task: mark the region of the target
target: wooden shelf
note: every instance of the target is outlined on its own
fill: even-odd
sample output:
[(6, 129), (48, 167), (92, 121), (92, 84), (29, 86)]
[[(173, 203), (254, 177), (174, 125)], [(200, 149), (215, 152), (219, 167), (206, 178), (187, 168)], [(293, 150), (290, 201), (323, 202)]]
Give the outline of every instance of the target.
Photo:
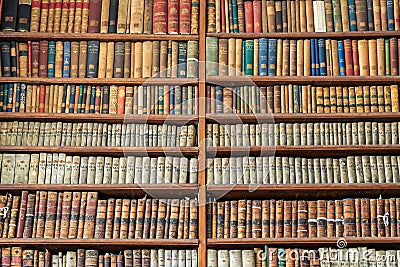
[(260, 33), (207, 33), (207, 36), (211, 37), (226, 38), (239, 38), (246, 39), (269, 38), (295, 39), (309, 39), (313, 38), (336, 39), (365, 39), (385, 38), (400, 37), (400, 32), (396, 31), (357, 31), (355, 32), (290, 32)]
[(39, 152), (48, 153), (65, 153), (69, 155), (96, 156), (127, 156), (133, 155), (136, 156), (173, 156), (177, 156), (196, 157), (199, 151), (197, 147), (128, 147), (60, 147), (56, 146), (52, 147), (48, 146), (0, 146), (0, 153), (41, 153)]
[(246, 156), (279, 156), (294, 157), (292, 156), (316, 158), (317, 157), (340, 157), (364, 155), (400, 155), (400, 145), (359, 145), (355, 146), (275, 146), (268, 146), (260, 147), (262, 146), (244, 147), (207, 147), (207, 153), (208, 157), (215, 157)]
[(302, 85), (329, 86), (348, 86), (371, 85), (385, 85), (400, 84), (400, 76), (208, 76), (206, 81), (209, 83), (224, 86), (234, 87), (243, 86), (249, 86), (256, 85), (260, 86), (279, 85), (293, 84)]
[(394, 112), (392, 113), (319, 113), (321, 114), (313, 113), (285, 113), (287, 114), (280, 113), (258, 114), (216, 114), (210, 113), (206, 114), (208, 123), (231, 124), (235, 124), (248, 123), (252, 124), (261, 123), (279, 123), (283, 122), (288, 123), (296, 123), (319, 122), (346, 122), (369, 121), (389, 122), (400, 121), (400, 112)]
[(124, 34), (86, 33), (55, 33), (33, 32), (0, 32), (0, 38), (4, 41), (8, 41), (12, 40), (19, 41), (37, 41), (41, 40), (56, 41), (63, 41), (67, 40), (74, 41), (92, 40), (107, 41), (152, 41), (175, 40), (180, 41), (197, 40), (199, 39), (198, 35), (193, 35), (151, 34)]
[(53, 251), (62, 250), (75, 250), (79, 248), (88, 249), (97, 249), (110, 251), (120, 251), (125, 249), (140, 248), (173, 248), (180, 249), (193, 248), (197, 247), (199, 242), (198, 239), (145, 239), (74, 239), (28, 238), (14, 238), (10, 239), (6, 238), (0, 238), (0, 246), (17, 246), (25, 248), (44, 249), (48, 249)]
[(399, 197), (400, 183), (375, 184), (369, 183), (363, 184), (297, 184), (261, 185), (207, 185), (207, 192), (209, 197), (218, 199), (268, 199), (272, 198), (285, 199), (315, 199), (340, 199), (348, 197), (356, 198), (357, 197), (363, 197), (378, 198), (380, 195), (385, 198), (394, 197)]
[(123, 86), (146, 85), (187, 85), (197, 85), (199, 81), (195, 78), (46, 78), (34, 77), (36, 78), (28, 77), (0, 77), (0, 83), (21, 83), (41, 85), (62, 85), (67, 84), (90, 85), (119, 85)]
[(147, 195), (153, 198), (186, 198), (184, 197), (197, 198), (198, 184), (123, 184), (0, 184), (0, 192), (6, 192), (19, 194), (22, 191), (27, 191), (31, 192), (40, 191), (96, 191), (106, 196), (132, 198), (141, 198)]
[(345, 237), (341, 238), (335, 237), (330, 238), (246, 238), (240, 239), (236, 238), (228, 239), (208, 239), (207, 244), (209, 248), (227, 248), (231, 249), (234, 247), (240, 249), (244, 246), (248, 247), (251, 246), (262, 246), (266, 245), (271, 246), (299, 247), (312, 248), (316, 248), (326, 246), (332, 246), (337, 247), (338, 240), (345, 240), (347, 243), (347, 247), (367, 246), (370, 247), (384, 247), (388, 250), (388, 243), (392, 249), (400, 247), (400, 237), (361, 237), (363, 238), (355, 237)]
[(136, 123), (159, 124), (170, 124), (177, 125), (194, 124), (198, 122), (198, 115), (177, 115), (135, 114), (82, 114), (84, 113), (76, 114), (64, 114), (42, 113), (18, 113), (4, 112), (0, 114), (0, 121), (22, 121), (26, 120), (33, 121), (41, 121), (56, 122), (60, 121), (65, 122), (86, 122), (109, 123)]

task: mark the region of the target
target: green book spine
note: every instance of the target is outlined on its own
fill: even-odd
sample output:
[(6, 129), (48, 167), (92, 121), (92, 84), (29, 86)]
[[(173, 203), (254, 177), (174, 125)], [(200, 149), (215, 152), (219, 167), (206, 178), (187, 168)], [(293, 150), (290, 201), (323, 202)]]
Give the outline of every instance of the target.
[(341, 13), (340, 0), (332, 0), (333, 14), (334, 28), (335, 32), (342, 32), (342, 24)]
[(244, 49), (245, 57), (244, 63), (245, 69), (244, 67), (245, 73), (245, 75), (253, 75), (253, 70), (254, 52), (254, 40), (246, 40), (245, 43), (245, 51)]
[(232, 0), (232, 10), (233, 28), (233, 32), (237, 33), (238, 31), (239, 33), (238, 20), (238, 15), (237, 2), (236, 0)]
[(206, 58), (206, 71), (207, 75), (218, 75), (218, 64), (217, 66), (218, 60), (218, 39), (215, 37), (207, 37), (206, 40), (206, 51), (207, 49)]
[(390, 55), (390, 41), (389, 39), (385, 39), (385, 75), (389, 76), (391, 75), (390, 60), (391, 62)]

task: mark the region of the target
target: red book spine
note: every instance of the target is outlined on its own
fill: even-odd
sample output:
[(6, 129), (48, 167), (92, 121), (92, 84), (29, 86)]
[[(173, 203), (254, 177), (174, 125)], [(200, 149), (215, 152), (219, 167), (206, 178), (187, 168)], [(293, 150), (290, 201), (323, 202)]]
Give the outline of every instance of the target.
[(2, 248), (1, 251), (1, 265), (2, 267), (6, 267), (11, 266), (11, 248), (9, 247), (7, 248)]
[(48, 42), (46, 41), (40, 41), (39, 48), (40, 52), (39, 53), (39, 77), (47, 77), (47, 69), (48, 63), (47, 65), (48, 57)]
[[(154, 1), (153, 10), (153, 33), (158, 34), (163, 33), (163, 34), (167, 33), (167, 9), (168, 5), (167, 4), (167, 0), (156, 0)], [(168, 20), (170, 19), (168, 16)]]
[[(31, 45), (30, 61), (31, 67), (31, 77), (38, 77), (39, 75), (39, 55), (40, 53), (39, 42), (32, 42)], [(47, 64), (46, 65), (47, 67)]]
[(90, 1), (89, 16), (89, 20), (88, 33), (99, 33), (100, 31), (100, 25), (101, 13), (102, 1), (100, 0), (92, 0)]
[(353, 66), (354, 76), (360, 76), (359, 56), (358, 49), (358, 41), (356, 40), (352, 40), (352, 48), (353, 62)]
[(26, 212), (27, 207), (28, 191), (22, 191), (21, 196), (20, 206), (19, 211), (19, 215), (17, 228), (17, 232), (16, 237), (18, 238), (22, 238), (25, 224)]
[(254, 33), (261, 33), (262, 31), (262, 23), (261, 6), (261, 1), (257, 0), (253, 2), (253, 8), (254, 26)]
[(117, 107), (117, 114), (125, 114), (125, 86), (119, 86), (118, 89)]
[(245, 1), (244, 3), (245, 21), (245, 32), (248, 33), (253, 33), (254, 31), (253, 27), (254, 23), (253, 12), (253, 1)]
[(394, 76), (398, 75), (398, 43), (397, 38), (391, 38), (390, 41), (390, 55), (391, 75)]
[(190, 24), (191, 20), (191, 0), (180, 0), (179, 7), (179, 33), (182, 34), (190, 34), (190, 30), (191, 26)]
[(206, 108), (206, 113), (211, 113), (211, 86), (207, 86), (206, 89), (206, 99), (207, 103)]
[(225, 5), (225, 1), (223, 0), (217, 0), (220, 1), (220, 5), (221, 11), (220, 15), (221, 25), (221, 32), (225, 33), (226, 31), (225, 10), (226, 9)]
[(171, 34), (176, 34), (178, 33), (179, 25), (179, 0), (169, 0), (168, 3), (168, 33)]
[(32, 42), (30, 41), (28, 41), (28, 77), (32, 77), (32, 66), (31, 62), (32, 56)]
[(45, 99), (46, 88), (45, 85), (40, 85), (39, 98), (39, 107), (38, 112), (40, 113), (44, 113)]
[(353, 66), (353, 57), (351, 40), (347, 39), (345, 40), (344, 41), (344, 46), (345, 58), (346, 72), (346, 76), (352, 76), (354, 75)]
[(101, 99), (101, 86), (96, 86), (95, 101), (95, 113), (98, 114), (100, 113)]

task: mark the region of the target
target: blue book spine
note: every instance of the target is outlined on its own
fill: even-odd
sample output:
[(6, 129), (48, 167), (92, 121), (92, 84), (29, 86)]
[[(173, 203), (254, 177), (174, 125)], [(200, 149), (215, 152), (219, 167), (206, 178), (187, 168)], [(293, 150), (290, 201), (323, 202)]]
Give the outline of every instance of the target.
[(175, 114), (174, 108), (175, 104), (175, 88), (174, 86), (170, 86), (170, 90), (169, 92), (170, 96), (169, 100), (170, 98), (170, 114)]
[[(89, 113), (93, 113), (92, 114), (96, 111), (94, 110), (95, 108), (95, 101), (96, 91), (96, 87), (94, 86), (91, 87), (90, 102)], [(87, 106), (86, 108), (88, 108)]]
[(5, 77), (10, 77), (11, 75), (11, 46), (9, 42), (2, 42), (1, 45), (1, 66), (2, 76)]
[(179, 42), (178, 45), (178, 67), (177, 65), (178, 71), (178, 78), (186, 78), (187, 62), (187, 42)]
[(26, 108), (26, 84), (21, 84), (20, 89), (20, 107), (19, 109), (24, 112), (25, 112)]
[(69, 78), (70, 76), (70, 66), (71, 52), (71, 48), (70, 43), (71, 42), (68, 41), (64, 42), (64, 48), (63, 65), (63, 73), (62, 71), (63, 78)]
[(88, 48), (87, 59), (86, 72), (87, 78), (97, 78), (98, 72), (98, 67), (99, 47), (99, 41), (88, 41)]
[(344, 42), (341, 40), (339, 40), (338, 43), (338, 52), (339, 64), (339, 68), (340, 76), (346, 76), (345, 56), (344, 47)]
[[(69, 105), (70, 103), (69, 113), (74, 113), (75, 98), (76, 90), (76, 85), (71, 85), (70, 94), (70, 101)], [(78, 104), (77, 102), (76, 104)]]
[(3, 111), (7, 111), (8, 94), (8, 84), (4, 84), (3, 91)]
[(55, 76), (55, 56), (56, 46), (55, 41), (49, 41), (48, 44), (48, 77), (50, 78), (54, 78)]
[(268, 49), (268, 75), (271, 76), (276, 76), (276, 72), (277, 56), (277, 40), (275, 39), (269, 39)]
[(0, 112), (3, 112), (4, 100), (4, 85), (2, 84), (0, 84)]
[(316, 66), (315, 45), (314, 46), (315, 42), (315, 39), (311, 39), (311, 43), (310, 47), (311, 51), (311, 74), (312, 76), (316, 76)]
[(237, 0), (232, 0), (232, 9), (233, 25), (233, 32), (237, 33), (238, 31), (239, 33), (238, 24), (238, 15), (237, 4)]
[(318, 40), (318, 44), (319, 64), (320, 76), (325, 76), (327, 75), (326, 52), (326, 46), (325, 39), (320, 39)]
[(348, 0), (348, 5), (349, 23), (350, 31), (357, 31), (357, 27), (356, 12), (355, 0)]
[(319, 54), (318, 41), (316, 38), (314, 41), (315, 58), (315, 68), (316, 76), (320, 76), (320, 69), (319, 58)]
[(386, 1), (387, 5), (387, 15), (388, 27), (387, 27), (389, 31), (394, 31), (395, 29), (394, 24), (394, 5), (393, 0), (388, 0)]
[(242, 43), (242, 69), (241, 71), (243, 75), (245, 72), (245, 40), (243, 40)]
[(373, 6), (373, 0), (367, 0), (367, 14), (368, 30), (370, 31), (374, 31), (374, 16), (373, 11), (374, 13)]
[(66, 104), (67, 92), (67, 86), (65, 83), (63, 86), (63, 91), (62, 104), (61, 113), (65, 113)]
[(216, 100), (216, 113), (223, 113), (223, 90), (222, 86), (216, 86), (215, 92)]
[(254, 40), (246, 40), (245, 43), (245, 66), (245, 75), (254, 75)]
[(15, 112), (19, 112), (20, 108), (20, 101), (21, 97), (20, 99), (21, 88), (20, 83), (17, 83), (16, 86), (15, 91), (16, 89), (16, 95), (14, 105), (15, 109), (14, 107)]
[(13, 106), (13, 96), (14, 88), (14, 84), (8, 84), (7, 99), (7, 112), (12, 112)]
[(264, 38), (260, 38), (259, 41), (259, 76), (266, 76), (268, 72), (268, 39)]
[(10, 49), (11, 55), (10, 53), (11, 59), (11, 76), (13, 77), (17, 77), (17, 60), (18, 62), (17, 55), (17, 45), (15, 41), (11, 41), (10, 43), (11, 47), (11, 51)]

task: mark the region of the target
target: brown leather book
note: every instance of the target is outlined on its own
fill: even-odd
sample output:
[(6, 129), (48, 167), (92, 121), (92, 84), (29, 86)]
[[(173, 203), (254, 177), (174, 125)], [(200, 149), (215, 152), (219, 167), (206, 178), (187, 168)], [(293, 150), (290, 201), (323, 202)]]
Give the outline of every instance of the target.
[(71, 209), (72, 201), (73, 195), (72, 197), (72, 192), (65, 192), (63, 193), (62, 204), (61, 216), (60, 231), (60, 238), (68, 238), (69, 227), (71, 214)]
[(143, 232), (144, 216), (145, 212), (145, 208), (146, 200), (144, 199), (138, 199), (137, 209), (136, 222), (135, 234), (135, 238), (142, 238)]
[(27, 212), (27, 211), (28, 191), (22, 191), (20, 199), (19, 211), (18, 222), (17, 228), (16, 235), (17, 238), (21, 238), (23, 235), (23, 231), (24, 229)]
[(192, 198), (189, 202), (189, 239), (196, 239), (198, 236), (198, 204), (197, 200), (193, 199)]
[(166, 202), (166, 211), (165, 222), (164, 235), (164, 239), (167, 239), (169, 234), (170, 223), (171, 211), (171, 204), (172, 200), (170, 199), (169, 198)]
[[(68, 228), (67, 230), (68, 234), (67, 237), (70, 238), (76, 238), (77, 236), (78, 225), (79, 219), (79, 215), (81, 200), (82, 193), (80, 192), (73, 192), (72, 195), (71, 207), (70, 212), (70, 216), (67, 216), (67, 214), (63, 214), (66, 216), (62, 217), (66, 219), (69, 218)], [(68, 209), (66, 204), (65, 213)], [(64, 236), (64, 232), (62, 231), (63, 236)]]
[[(28, 194), (27, 204), (26, 209), (26, 215), (22, 238), (28, 238), (32, 237), (32, 233), (34, 217), (35, 207), (35, 194)], [(3, 208), (5, 204), (6, 198), (3, 197), (5, 196), (0, 196), (0, 208)]]
[(356, 10), (357, 29), (359, 31), (368, 31), (368, 25), (367, 10), (366, 1), (364, 0), (355, 0)]
[(120, 233), (119, 238), (124, 239), (128, 238), (129, 223), (130, 207), (131, 203), (130, 199), (123, 199), (122, 204), (121, 218), (121, 222)]
[(56, 212), (55, 223), (55, 230), (54, 238), (60, 238), (61, 221), (62, 211), (63, 197), (64, 193), (63, 192), (59, 192), (58, 195)]
[(88, 46), (87, 41), (81, 41), (80, 43), (80, 47), (78, 71), (78, 77), (81, 78), (85, 78), (86, 76), (86, 68), (87, 56)]
[(49, 13), (49, 0), (42, 0), (41, 5), (40, 16), (38, 20), (40, 20), (39, 31), (42, 32), (47, 32), (48, 19)]
[(107, 200), (98, 200), (97, 206), (96, 219), (94, 235), (94, 238), (104, 238), (105, 228), (106, 221), (107, 207)]
[(55, 225), (57, 208), (57, 203), (58, 193), (56, 192), (51, 192), (51, 191), (47, 193), (47, 197), (46, 212), (44, 230), (44, 238), (54, 238)]
[[(79, 214), (77, 222), (77, 227), (76, 238), (83, 238), (83, 234), (85, 221), (85, 215), (88, 197), (88, 192), (82, 192), (81, 198), (80, 201)], [(68, 233), (71, 234), (71, 233), (72, 232)]]
[(361, 237), (362, 233), (361, 232), (361, 200), (360, 198), (356, 198), (355, 201), (355, 222), (356, 232), (355, 230), (356, 235), (354, 236), (358, 237)]
[(343, 200), (343, 208), (344, 228), (344, 237), (355, 237), (356, 235), (356, 224), (355, 219), (356, 221), (355, 212), (355, 203), (354, 199), (349, 198)]
[(113, 228), (114, 217), (115, 205), (115, 199), (113, 198), (109, 198), (107, 201), (106, 222), (105, 220), (105, 232), (104, 237), (108, 239), (112, 238)]
[(386, 216), (386, 218), (384, 220), (387, 222), (384, 222), (385, 230), (385, 235), (386, 237), (390, 237), (390, 207), (390, 203), (389, 199), (384, 199), (384, 216)]
[(46, 41), (40, 41), (39, 46), (40, 53), (39, 56), (39, 77), (47, 77), (47, 72), (48, 48), (48, 42)]
[(299, 200), (298, 203), (298, 211), (297, 209), (298, 216), (297, 229), (298, 227), (297, 233), (297, 237), (308, 237), (308, 214), (307, 216), (308, 209), (308, 205), (307, 201), (303, 200)]
[(292, 237), (292, 201), (284, 201), (283, 214), (284, 231), (283, 236), (285, 238)]
[[(41, 191), (36, 191), (35, 198), (34, 210), (33, 223), (32, 236), (30, 237), (34, 238), (36, 237), (37, 229), (38, 220), (39, 210), (39, 204)], [(1, 224), (0, 224), (1, 226), (3, 225)]]
[(390, 236), (392, 237), (396, 237), (397, 235), (397, 228), (396, 211), (396, 200), (395, 198), (391, 198), (389, 199), (390, 209), (389, 213), (390, 231)]
[[(177, 232), (177, 239), (183, 239), (184, 233), (184, 225), (185, 215), (185, 211), (184, 207), (185, 203), (183, 199), (180, 200), (179, 209), (178, 225)], [(223, 223), (222, 224), (223, 226)]]
[(11, 266), (22, 266), (22, 248), (20, 247), (12, 247), (11, 250)]
[(157, 239), (161, 239), (164, 237), (165, 227), (166, 210), (167, 204), (167, 200), (165, 199), (160, 199), (157, 211), (157, 215), (156, 219), (157, 219), (156, 229), (156, 233), (155, 238)]
[(281, 238), (283, 237), (284, 227), (284, 204), (283, 200), (277, 200), (276, 203), (276, 207), (275, 228), (275, 238)]
[(308, 201), (308, 237), (317, 237), (317, 201)]
[(41, 191), (40, 194), (39, 206), (38, 211), (36, 230), (36, 235), (32, 236), (38, 238), (43, 238), (44, 236), (45, 223), (46, 215), (46, 210), (47, 196), (47, 192), (45, 191)]
[(216, 234), (216, 238), (223, 238), (224, 234), (224, 230), (225, 210), (225, 203), (223, 202), (217, 202), (217, 225), (216, 229), (217, 233)]
[(237, 238), (245, 238), (246, 236), (246, 212), (247, 208), (246, 203), (247, 205), (246, 200), (239, 200), (238, 203), (238, 225), (237, 227), (238, 231)]
[[(131, 42), (125, 42), (124, 45), (124, 53), (123, 76), (125, 78), (130, 78), (131, 76), (131, 49), (132, 45)], [(153, 44), (154, 46), (154, 42), (158, 42), (154, 40)], [(159, 54), (158, 53), (157, 58), (159, 58)], [(153, 56), (153, 61), (154, 59), (154, 54)]]
[(317, 237), (327, 237), (327, 201), (325, 200), (318, 200), (317, 203)]
[(171, 239), (176, 239), (178, 232), (177, 234), (179, 219), (179, 210), (180, 208), (178, 199), (172, 199), (171, 202), (171, 209), (170, 218), (169, 229), (168, 238)]
[(237, 238), (238, 236), (238, 201), (234, 200), (230, 201), (229, 202), (230, 215), (229, 232), (229, 237), (232, 238)]
[(252, 234), (252, 204), (251, 200), (246, 200), (246, 236), (244, 237), (249, 238), (251, 238)]
[(112, 237), (113, 239), (118, 238), (119, 238), (121, 223), (122, 202), (122, 199), (116, 199), (115, 202), (115, 208), (113, 224), (113, 228)]

